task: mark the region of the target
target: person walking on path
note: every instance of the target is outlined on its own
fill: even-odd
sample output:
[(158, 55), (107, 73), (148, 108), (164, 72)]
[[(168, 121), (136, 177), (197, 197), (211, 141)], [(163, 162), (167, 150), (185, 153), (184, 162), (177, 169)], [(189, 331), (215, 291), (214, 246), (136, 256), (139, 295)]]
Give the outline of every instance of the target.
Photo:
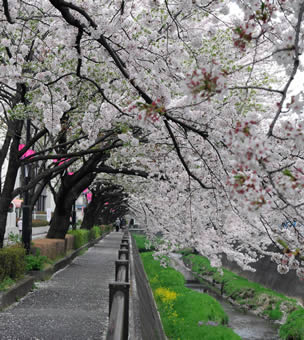
[(22, 218), (19, 218), (17, 224), (17, 225), (19, 232), (19, 236), (23, 235), (22, 234)]
[(129, 223), (129, 228), (133, 228), (134, 226), (134, 220), (132, 217)]
[(118, 232), (120, 228), (120, 225), (121, 223), (119, 218), (117, 218), (115, 222), (116, 233), (117, 232)]

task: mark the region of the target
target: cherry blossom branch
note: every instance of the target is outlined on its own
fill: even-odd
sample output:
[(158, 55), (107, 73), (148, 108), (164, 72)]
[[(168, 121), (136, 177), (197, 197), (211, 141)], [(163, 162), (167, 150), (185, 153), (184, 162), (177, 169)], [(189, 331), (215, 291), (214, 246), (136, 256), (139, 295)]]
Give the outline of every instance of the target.
[(304, 2), (302, 2), (300, 6), (296, 28), (295, 40), (294, 47), (295, 51), (295, 55), (293, 64), (293, 68), (290, 76), (283, 90), (283, 92), (281, 100), (278, 105), (279, 106), (276, 114), (273, 120), (270, 125), (267, 135), (268, 137), (273, 136), (273, 130), (276, 123), (281, 113), (282, 108), (287, 95), (287, 92), (297, 72), (300, 63), (299, 58), (300, 53), (299, 46), (299, 40), (304, 10)]
[(209, 187), (202, 183), (200, 179), (195, 176), (190, 170), (184, 159), (182, 155), (179, 147), (175, 137), (171, 128), (167, 120), (164, 120), (165, 125), (173, 142), (174, 146), (178, 156), (186, 171), (188, 175), (199, 183), (202, 188), (207, 189), (214, 189), (214, 187)]
[(141, 170), (128, 169), (126, 168), (116, 169), (109, 166), (103, 165), (96, 168), (96, 172), (100, 173), (115, 174), (122, 174), (135, 176), (139, 176), (144, 178), (148, 178), (149, 177), (149, 173), (146, 172)]
[(279, 90), (268, 88), (256, 86), (236, 86), (228, 88), (230, 90), (234, 90), (238, 89), (242, 90), (253, 89), (264, 91), (278, 93), (282, 95), (283, 93), (284, 95), (284, 91), (280, 90)]
[[(151, 104), (153, 101), (139, 86), (135, 84), (135, 79), (131, 78), (125, 67), (124, 63), (118, 55), (112, 48), (108, 43), (105, 37), (101, 34), (97, 40), (108, 52), (112, 58), (115, 64), (121, 72), (125, 78), (129, 80), (130, 83), (133, 87), (148, 104)], [(49, 0), (55, 8), (57, 8), (61, 13), (63, 17), (68, 23), (77, 28), (84, 30), (85, 28), (83, 24), (82, 24), (70, 14), (69, 9), (70, 8), (75, 10), (84, 16), (89, 22), (92, 27), (96, 29), (97, 27), (96, 23), (92, 20), (86, 12), (80, 8), (70, 3), (68, 3), (62, 0)], [(89, 35), (92, 34), (89, 32), (85, 32)]]
[(24, 186), (18, 188), (13, 191), (12, 196), (14, 197), (23, 193), (23, 192), (28, 190), (32, 188), (37, 184), (38, 184), (40, 180), (41, 180), (46, 176), (50, 175), (54, 173), (58, 174), (59, 173), (66, 169), (69, 166), (75, 162), (78, 158), (71, 158), (70, 160), (65, 162), (65, 163), (48, 169), (39, 175), (34, 177), (28, 185)]
[[(114, 148), (121, 146), (123, 146), (123, 144), (120, 140), (116, 139), (111, 145), (108, 145), (98, 149), (89, 149), (77, 152), (66, 153), (62, 154), (48, 155), (43, 156), (43, 155), (40, 156), (38, 155), (46, 151), (43, 151), (34, 155), (29, 156), (25, 158), (24, 158), (23, 162), (24, 164), (28, 164), (36, 162), (41, 160), (54, 159), (66, 159), (74, 157), (78, 157), (76, 158), (82, 157), (88, 155), (102, 153), (106, 151), (112, 150)], [(57, 148), (58, 146), (59, 145), (54, 146)]]
[(49, 86), (54, 84), (64, 78), (71, 75), (75, 75), (75, 73), (73, 72), (69, 72), (71, 73), (67, 73), (59, 77), (53, 81), (43, 84), (46, 86)]
[(3, 0), (4, 13), (7, 19), (7, 20), (10, 24), (14, 24), (14, 22), (11, 17), (10, 14), (7, 0)]
[(205, 139), (207, 139), (208, 135), (208, 132), (206, 131), (202, 131), (191, 126), (173, 117), (167, 113), (165, 113), (164, 117), (168, 120), (169, 120), (179, 125), (185, 129), (186, 130), (192, 131), (196, 133)]
[(260, 218), (260, 220), (261, 222), (267, 234), (267, 235), (271, 241), (278, 250), (280, 253), (281, 251), (281, 250), (278, 246), (277, 244), (272, 238), (265, 224), (266, 222), (266, 221), (262, 215)]
[(76, 74), (79, 76), (80, 76), (82, 63), (81, 52), (81, 46), (80, 48), (81, 41), (83, 34), (83, 29), (79, 28), (78, 31), (78, 33), (76, 39), (76, 45), (75, 47), (79, 56), (78, 59)]
[(117, 111), (125, 115), (126, 115), (126, 113), (120, 109), (117, 105), (108, 99), (108, 97), (104, 94), (104, 90), (99, 86), (97, 82), (94, 81), (94, 80), (82, 75), (80, 76), (78, 76), (82, 79), (92, 83), (97, 89), (100, 94), (102, 95), (103, 99), (115, 108), (116, 108)]

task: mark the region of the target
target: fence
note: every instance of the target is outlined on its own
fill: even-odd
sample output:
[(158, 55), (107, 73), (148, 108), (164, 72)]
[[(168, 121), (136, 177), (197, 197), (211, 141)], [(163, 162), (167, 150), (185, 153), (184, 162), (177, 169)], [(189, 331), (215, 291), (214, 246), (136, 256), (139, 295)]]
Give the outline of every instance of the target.
[(109, 302), (109, 326), (106, 340), (127, 340), (129, 331), (129, 290), (130, 286), (129, 279), (129, 242), (130, 237), (127, 231), (123, 235), (118, 253), (118, 259), (115, 263), (115, 282), (109, 284), (110, 295)]

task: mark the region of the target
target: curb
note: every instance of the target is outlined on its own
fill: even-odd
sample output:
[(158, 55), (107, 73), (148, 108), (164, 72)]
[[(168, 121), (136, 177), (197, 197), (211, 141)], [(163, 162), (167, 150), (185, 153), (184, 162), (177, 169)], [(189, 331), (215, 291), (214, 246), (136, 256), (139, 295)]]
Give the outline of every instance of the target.
[(2, 293), (0, 293), (0, 310), (1, 310), (16, 302), (25, 295), (32, 290), (34, 284), (35, 278), (27, 274), (24, 278), (19, 281), (12, 287), (7, 291)]
[(70, 264), (79, 254), (83, 249), (92, 247), (93, 246), (109, 234), (112, 232), (107, 232), (107, 233), (98, 238), (93, 240), (72, 252), (71, 254), (56, 262), (53, 266), (42, 271), (30, 271), (28, 275), (25, 275), (25, 277), (17, 282), (17, 283), (5, 292), (0, 292), (0, 311), (6, 308), (12, 304), (16, 302), (30, 292), (33, 288), (35, 281), (43, 281), (47, 280), (56, 272)]

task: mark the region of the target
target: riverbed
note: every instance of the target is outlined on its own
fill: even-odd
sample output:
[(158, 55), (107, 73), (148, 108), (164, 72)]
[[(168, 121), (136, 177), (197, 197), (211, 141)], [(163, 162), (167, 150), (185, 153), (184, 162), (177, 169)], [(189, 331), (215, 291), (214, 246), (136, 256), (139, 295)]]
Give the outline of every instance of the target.
[(194, 276), (184, 264), (179, 254), (171, 254), (172, 264), (173, 267), (184, 275), (186, 282), (186, 287), (190, 288), (203, 293), (213, 296), (222, 306), (229, 318), (229, 322), (228, 326), (232, 328), (236, 334), (237, 334), (244, 340), (276, 340), (280, 339), (278, 335), (278, 326), (249, 312), (245, 312), (228, 302), (219, 295), (209, 289), (208, 286), (198, 282)]

